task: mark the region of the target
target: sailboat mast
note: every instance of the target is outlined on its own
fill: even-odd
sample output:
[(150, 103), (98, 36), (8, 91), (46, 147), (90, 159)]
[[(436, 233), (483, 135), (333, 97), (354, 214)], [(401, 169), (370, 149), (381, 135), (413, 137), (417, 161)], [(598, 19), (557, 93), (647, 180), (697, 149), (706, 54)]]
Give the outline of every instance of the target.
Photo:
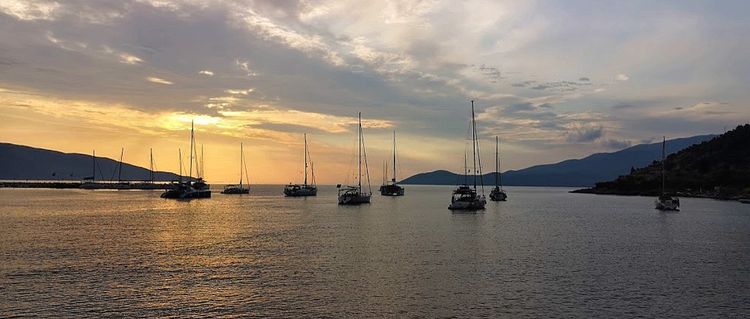
[(178, 148), (179, 169), (179, 182), (182, 183), (183, 171), (183, 164), (181, 154), (181, 149)]
[(122, 181), (121, 180), (122, 164), (122, 163), (124, 151), (124, 148), (121, 148), (121, 153), (118, 168), (118, 182)]
[(395, 185), (396, 179), (396, 133), (394, 129), (393, 134), (393, 176), (392, 181)]
[(495, 162), (496, 166), (495, 175), (495, 186), (498, 187), (499, 187), (499, 181), (498, 183), (499, 177), (498, 178), (499, 173), (499, 154), (498, 156), (499, 150), (499, 138), (500, 137), (496, 136), (496, 151)]
[(203, 178), (204, 176), (204, 148), (202, 143), (201, 148), (201, 153), (200, 168), (200, 172), (198, 177)]
[(240, 183), (239, 181), (240, 188), (242, 188), (243, 182), (243, 174), (244, 156), (243, 149), (243, 145), (241, 142), (240, 165)]
[(467, 159), (466, 150), (464, 153), (464, 185), (468, 185), (468, 176), (467, 163)]
[(357, 166), (357, 170), (358, 168), (359, 172), (357, 176), (357, 186), (359, 186), (359, 190), (362, 191), (362, 112), (358, 112), (360, 113), (357, 116), (357, 125), (358, 127), (357, 136), (359, 155), (359, 163)]
[(473, 162), (473, 185), (475, 190), (476, 190), (477, 182), (477, 176), (476, 150), (476, 131), (475, 122), (474, 115), (475, 117), (474, 108), (474, 102), (475, 101), (471, 100), (471, 112), (472, 134), (472, 140)]
[(665, 146), (666, 140), (665, 136), (663, 137), (662, 152), (662, 195), (664, 194), (665, 190)]
[(92, 153), (92, 182), (96, 181), (95, 180), (96, 172), (96, 161), (95, 150), (93, 150)]
[(192, 172), (193, 156), (193, 152), (194, 132), (194, 123), (191, 119), (191, 124), (190, 143), (190, 152), (189, 161), (190, 159), (189, 168), (189, 179), (192, 178)]
[(150, 180), (153, 184), (154, 180), (154, 169), (153, 152), (151, 147), (150, 152)]
[(306, 186), (308, 183), (308, 166), (307, 159), (308, 154), (306, 137), (306, 133), (304, 133), (304, 185)]

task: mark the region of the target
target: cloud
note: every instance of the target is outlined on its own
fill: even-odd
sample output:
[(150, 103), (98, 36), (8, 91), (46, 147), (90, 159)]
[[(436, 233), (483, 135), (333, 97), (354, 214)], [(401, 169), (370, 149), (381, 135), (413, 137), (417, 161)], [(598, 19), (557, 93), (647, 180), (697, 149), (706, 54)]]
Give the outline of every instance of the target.
[(627, 148), (631, 146), (632, 146), (632, 142), (627, 140), (606, 139), (599, 142), (602, 145), (607, 148), (615, 150), (619, 150)]
[(173, 83), (173, 82), (163, 79), (157, 77), (149, 76), (150, 77), (146, 77), (146, 80), (150, 82), (155, 83), (167, 85), (172, 85)]
[(578, 81), (581, 82), (590, 82), (590, 78), (586, 77), (580, 77)]
[(198, 72), (199, 74), (211, 77), (214, 76), (214, 72), (213, 72), (209, 70), (202, 70)]
[(578, 128), (568, 132), (567, 137), (570, 142), (577, 143), (585, 143), (592, 142), (600, 138), (604, 135), (604, 131), (603, 127), (586, 127), (582, 128)]
[(122, 63), (134, 65), (142, 62), (144, 61), (140, 58), (136, 56), (130, 54), (124, 53), (119, 54), (120, 60), (121, 64)]
[(636, 106), (635, 104), (629, 103), (617, 103), (611, 107), (612, 109), (619, 110), (635, 108)]
[(54, 19), (56, 13), (61, 6), (59, 3), (55, 2), (28, 0), (5, 0), (0, 3), (0, 11), (15, 17), (15, 18), (23, 20), (50, 20)]
[(627, 81), (631, 78), (628, 75), (624, 74), (620, 73), (622, 74), (617, 74), (616, 79), (619, 81)]
[(245, 95), (245, 96), (253, 92), (255, 90), (251, 88), (249, 89), (228, 89), (224, 90), (224, 92), (232, 95)]

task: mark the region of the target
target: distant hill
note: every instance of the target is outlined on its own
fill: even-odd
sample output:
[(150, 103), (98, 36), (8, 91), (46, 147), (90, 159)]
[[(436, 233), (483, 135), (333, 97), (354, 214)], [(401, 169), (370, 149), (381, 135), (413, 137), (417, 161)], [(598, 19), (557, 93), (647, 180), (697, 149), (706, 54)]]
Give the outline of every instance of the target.
[[(750, 124), (746, 124), (724, 134), (702, 143), (694, 145), (667, 157), (664, 163), (666, 168), (666, 191), (684, 196), (694, 196), (720, 198), (737, 198), (750, 196)], [(576, 191), (588, 193), (632, 195), (655, 195), (661, 192), (661, 161), (654, 161), (650, 165), (635, 170), (629, 174), (621, 176), (611, 181), (596, 183), (594, 188)]]
[[(553, 164), (539, 165), (519, 170), (504, 171), (502, 177), (504, 185), (525, 186), (556, 186), (579, 187), (592, 186), (599, 181), (612, 179), (630, 172), (632, 168), (645, 166), (661, 157), (661, 143), (636, 145), (616, 152), (608, 153), (597, 153), (581, 159), (568, 160)], [(464, 176), (444, 170), (417, 174), (401, 181), (402, 184), (454, 185)], [(686, 148), (692, 145), (712, 139), (716, 135), (703, 135), (691, 137), (668, 140), (667, 152), (671, 154)], [(492, 183), (494, 179), (494, 173), (489, 173), (484, 176), (485, 183)]]
[[(7, 143), (0, 143), (0, 180), (79, 180), (92, 175), (92, 159), (90, 155), (67, 153)], [(115, 173), (119, 162), (108, 158), (97, 157), (97, 180), (109, 180), (113, 177), (117, 180)], [(150, 175), (148, 169), (128, 164), (122, 163), (122, 180), (148, 180)], [(156, 171), (154, 180), (161, 181), (169, 181), (179, 179), (178, 175), (168, 172)]]

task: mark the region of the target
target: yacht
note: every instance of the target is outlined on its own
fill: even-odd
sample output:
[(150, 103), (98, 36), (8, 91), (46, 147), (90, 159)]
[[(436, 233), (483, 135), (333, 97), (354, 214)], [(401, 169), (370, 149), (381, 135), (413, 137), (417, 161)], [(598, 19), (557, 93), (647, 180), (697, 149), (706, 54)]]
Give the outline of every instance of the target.
[(492, 190), (490, 194), (490, 199), (493, 201), (507, 201), (507, 196), (506, 192), (502, 188), (502, 183), (501, 174), (499, 166), (499, 137), (496, 136), (495, 168), (495, 186)]
[[(210, 198), (211, 196), (210, 186), (203, 180), (202, 171), (199, 166), (200, 161), (198, 159), (195, 146), (194, 129), (194, 125), (191, 121), (190, 148), (190, 161), (188, 178), (183, 181), (182, 174), (182, 166), (181, 151), (179, 151), (180, 165), (180, 180), (172, 184), (170, 189), (161, 194), (161, 198), (176, 199), (185, 199)], [(193, 164), (194, 160), (198, 174), (197, 178), (192, 178)], [(193, 156), (194, 152), (197, 156)]]
[[(361, 121), (361, 113), (359, 113), (358, 118), (358, 167), (357, 186), (347, 186), (337, 185), (338, 191), (338, 205), (356, 205), (370, 203), (371, 195), (369, 173), (367, 167), (366, 153), (364, 149), (364, 143), (362, 126)], [(365, 163), (365, 173), (368, 183), (368, 191), (364, 192), (362, 188), (362, 166), (363, 156)]]
[[(464, 156), (464, 183), (460, 185), (453, 191), (450, 204), (448, 208), (454, 211), (473, 211), (485, 209), (486, 199), (484, 195), (484, 187), (481, 169), (481, 157), (478, 156), (479, 150), (474, 109), (474, 102), (472, 99), (471, 104), (471, 123), (473, 171), (472, 172), (473, 183), (470, 187), (468, 180), (466, 153)], [(477, 190), (477, 183), (478, 179), (483, 193), (480, 195)]]
[(665, 149), (666, 139), (664, 136), (662, 147), (662, 166), (661, 170), (662, 180), (661, 193), (659, 197), (655, 200), (655, 208), (662, 211), (679, 211), (680, 203), (679, 198), (670, 195), (665, 192)]
[(312, 184), (308, 184), (308, 165), (309, 153), (307, 145), (306, 132), (303, 136), (304, 140), (304, 183), (300, 185), (301, 184), (292, 184), (286, 185), (283, 191), (284, 195), (288, 197), (296, 197), (317, 196), (317, 187), (315, 181), (314, 169), (311, 164)]
[[(382, 196), (404, 196), (404, 188), (396, 183), (396, 135), (394, 130), (393, 135), (393, 175), (389, 182), (385, 180), (381, 186), (379, 190)], [(384, 176), (387, 176), (387, 164), (384, 171)]]
[(223, 194), (249, 194), (250, 190), (248, 185), (243, 184), (243, 178), (244, 176), (249, 183), (248, 170), (247, 172), (246, 162), (244, 158), (243, 144), (241, 142), (240, 147), (240, 176), (239, 183), (235, 185), (226, 185), (221, 192)]

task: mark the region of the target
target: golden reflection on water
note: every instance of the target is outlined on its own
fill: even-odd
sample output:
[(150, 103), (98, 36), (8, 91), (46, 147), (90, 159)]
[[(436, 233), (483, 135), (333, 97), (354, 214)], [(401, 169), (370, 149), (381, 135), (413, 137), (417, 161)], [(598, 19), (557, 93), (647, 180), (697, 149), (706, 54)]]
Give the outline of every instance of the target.
[(285, 198), (280, 195), (282, 186), (255, 186), (251, 196), (229, 196), (215, 193), (213, 199), (186, 201), (161, 200), (158, 192), (0, 189), (0, 257), (0, 315), (153, 317), (157, 316), (366, 317), (508, 316), (536, 317), (548, 314), (611, 316), (630, 314), (649, 316), (652, 302), (667, 303), (689, 315), (724, 315), (744, 311), (750, 278), (729, 269), (746, 269), (750, 254), (747, 206), (726, 202), (686, 199), (681, 214), (660, 215), (651, 209), (651, 198), (598, 197), (594, 206), (589, 195), (570, 195), (563, 190), (511, 188), (513, 201), (492, 203), (480, 214), (451, 214), (446, 207), (450, 192), (448, 187), (410, 186), (406, 198), (374, 197), (371, 205), (344, 207), (336, 205), (335, 188), (324, 185), (315, 198)]

